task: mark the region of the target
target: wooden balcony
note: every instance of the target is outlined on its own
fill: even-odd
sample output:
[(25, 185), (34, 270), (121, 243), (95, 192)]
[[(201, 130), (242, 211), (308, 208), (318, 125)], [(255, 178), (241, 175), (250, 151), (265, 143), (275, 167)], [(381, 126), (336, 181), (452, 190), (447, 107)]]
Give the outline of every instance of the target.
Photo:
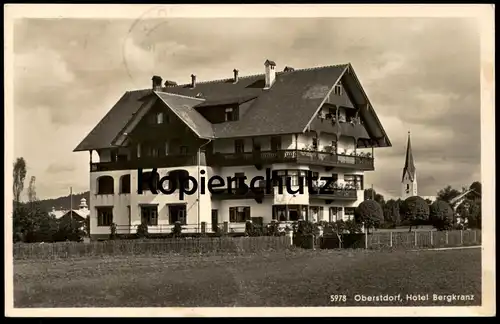
[[(111, 171), (118, 170), (129, 170), (143, 168), (143, 169), (168, 167), (189, 166), (197, 165), (197, 155), (167, 155), (169, 156), (157, 157), (137, 158), (132, 160), (111, 162), (90, 163), (91, 172)], [(206, 163), (202, 163), (203, 166)]]
[(317, 188), (316, 192), (310, 192), (310, 199), (312, 198), (328, 200), (339, 200), (354, 201), (358, 198), (356, 189), (329, 189), (327, 188), (322, 190)]
[(238, 153), (215, 153), (207, 157), (209, 164), (215, 166), (227, 166), (254, 165), (259, 166), (276, 163), (295, 163), (311, 165), (316, 165), (328, 167), (337, 167), (350, 168), (360, 170), (374, 170), (374, 159), (371, 157), (366, 157), (346, 155), (315, 151), (293, 150), (280, 150), (278, 151), (261, 151)]

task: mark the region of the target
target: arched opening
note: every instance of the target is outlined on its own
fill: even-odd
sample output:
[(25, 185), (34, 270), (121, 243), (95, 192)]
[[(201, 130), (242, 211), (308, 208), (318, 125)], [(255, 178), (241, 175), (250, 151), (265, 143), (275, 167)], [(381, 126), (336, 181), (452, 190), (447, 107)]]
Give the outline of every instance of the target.
[(97, 194), (114, 194), (114, 181), (113, 177), (109, 176), (102, 176), (97, 179)]
[[(169, 188), (173, 188), (174, 185), (176, 189), (176, 190), (180, 188), (181, 183), (184, 181), (186, 182), (189, 175), (189, 172), (185, 170), (181, 169), (177, 170), (173, 170), (168, 173), (169, 181)], [(185, 186), (189, 186), (189, 184), (185, 182)]]
[(158, 190), (159, 186), (158, 187), (159, 181), (159, 174), (157, 173), (154, 174), (154, 177), (153, 181), (151, 182), (152, 188), (150, 188), (150, 177), (153, 176), (153, 173), (150, 171), (143, 173), (143, 180), (141, 186), (143, 191), (145, 191)]
[(120, 177), (120, 193), (125, 194), (129, 194), (131, 190), (131, 179), (130, 175), (124, 175)]

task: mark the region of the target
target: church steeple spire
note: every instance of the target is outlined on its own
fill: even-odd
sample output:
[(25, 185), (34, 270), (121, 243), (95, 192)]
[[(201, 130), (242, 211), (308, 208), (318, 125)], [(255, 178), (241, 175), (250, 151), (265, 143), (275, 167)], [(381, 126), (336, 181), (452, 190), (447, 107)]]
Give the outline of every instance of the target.
[(411, 145), (410, 135), (410, 131), (408, 131), (408, 137), (406, 154), (405, 163), (403, 171), (403, 177), (402, 181), (404, 181), (404, 177), (406, 173), (408, 173), (409, 179), (412, 183), (415, 179), (416, 168), (415, 167), (413, 156)]

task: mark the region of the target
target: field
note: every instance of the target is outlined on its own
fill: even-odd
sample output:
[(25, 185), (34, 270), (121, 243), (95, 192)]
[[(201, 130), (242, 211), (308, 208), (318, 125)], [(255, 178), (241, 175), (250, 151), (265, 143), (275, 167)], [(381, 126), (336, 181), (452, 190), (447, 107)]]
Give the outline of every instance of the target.
[[(240, 255), (234, 254), (194, 256), (181, 256), (177, 255), (95, 257), (55, 260), (14, 260), (14, 307), (214, 307), (221, 306), (234, 307), (257, 306), (402, 306), (417, 305), (422, 306), (481, 305), (481, 251), (477, 248), (439, 251), (424, 251), (316, 250), (290, 250)], [(353, 300), (356, 293), (365, 296), (401, 294), (401, 301), (362, 302)], [(455, 294), (475, 296), (473, 301), (432, 301), (433, 294), (446, 295)], [(430, 300), (412, 301), (406, 299), (406, 294), (423, 296), (428, 295)]]

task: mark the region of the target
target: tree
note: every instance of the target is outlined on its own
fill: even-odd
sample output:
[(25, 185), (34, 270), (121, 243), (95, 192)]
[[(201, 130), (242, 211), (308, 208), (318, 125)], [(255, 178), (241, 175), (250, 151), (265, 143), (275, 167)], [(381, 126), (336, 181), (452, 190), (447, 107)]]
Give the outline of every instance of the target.
[(382, 208), (379, 203), (374, 200), (365, 200), (356, 208), (355, 213), (355, 218), (356, 222), (363, 223), (368, 230), (372, 227), (378, 228), (380, 225), (384, 220), (384, 216)]
[(450, 205), (446, 202), (441, 200), (437, 200), (431, 204), (430, 209), (430, 213), (429, 218), (432, 224), (436, 229), (441, 231), (443, 230), (447, 230), (451, 228), (453, 224), (453, 217), (454, 215), (453, 210)]
[(37, 200), (36, 195), (36, 185), (35, 187), (36, 178), (35, 176), (31, 176), (28, 189), (28, 201), (31, 203)]
[(364, 190), (364, 200), (371, 200), (373, 195), (373, 200), (374, 200), (380, 204), (382, 207), (385, 203), (385, 200), (383, 195), (377, 193), (374, 189), (370, 188)]
[(475, 193), (473, 192), (469, 193), (466, 197), (468, 199), (472, 200), (477, 199), (477, 194), (481, 195), (482, 193), (482, 186), (480, 182), (479, 181), (475, 181), (470, 185), (469, 189), (471, 189), (475, 191)]
[(453, 188), (449, 185), (448, 186), (441, 190), (437, 192), (437, 199), (445, 201), (445, 202), (450, 203), (451, 199), (452, 199), (461, 194), (461, 192)]
[(411, 231), (413, 225), (417, 227), (427, 221), (429, 217), (429, 206), (426, 201), (422, 198), (418, 196), (412, 196), (403, 201), (402, 208), (402, 214), (404, 215), (404, 219), (410, 223), (409, 233)]
[(476, 228), (481, 228), (481, 202), (479, 201), (470, 200), (466, 199), (457, 207), (457, 213), (462, 220), (467, 219), (469, 227)]
[(14, 202), (19, 205), (21, 194), (24, 188), (24, 181), (26, 177), (26, 163), (23, 157), (17, 159), (15, 163), (14, 162), (13, 177), (13, 188)]
[(391, 222), (394, 224), (398, 225), (400, 222), (400, 216), (399, 205), (400, 205), (398, 201), (391, 199), (387, 201), (383, 207), (384, 219), (385, 222)]

